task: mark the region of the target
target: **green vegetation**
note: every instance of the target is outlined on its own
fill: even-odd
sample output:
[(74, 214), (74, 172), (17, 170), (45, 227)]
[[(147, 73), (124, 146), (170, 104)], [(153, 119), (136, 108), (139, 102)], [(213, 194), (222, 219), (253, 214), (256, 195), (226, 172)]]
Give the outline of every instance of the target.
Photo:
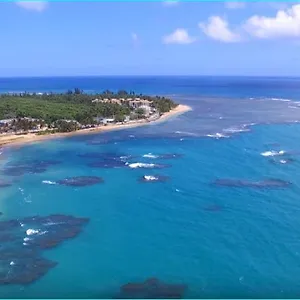
[[(70, 90), (65, 93), (57, 94), (53, 93), (41, 94), (31, 94), (27, 93), (15, 94), (4, 94), (0, 95), (0, 119), (14, 119), (14, 130), (22, 129), (26, 131), (47, 125), (50, 129), (57, 128), (61, 131), (70, 131), (77, 130), (80, 125), (91, 125), (96, 123), (95, 118), (114, 118), (116, 122), (123, 122), (126, 116), (136, 115), (140, 118), (144, 117), (143, 110), (139, 108), (139, 100), (142, 106), (146, 104), (156, 113), (161, 114), (169, 111), (178, 105), (171, 100), (164, 97), (154, 97), (143, 95), (137, 95), (133, 92), (128, 92), (121, 90), (116, 93), (107, 90), (102, 93), (93, 95), (83, 93), (78, 87), (74, 91)], [(24, 120), (25, 117), (36, 119), (38, 121)], [(138, 106), (132, 104), (132, 102), (137, 102)], [(67, 122), (61, 120), (73, 120)]]

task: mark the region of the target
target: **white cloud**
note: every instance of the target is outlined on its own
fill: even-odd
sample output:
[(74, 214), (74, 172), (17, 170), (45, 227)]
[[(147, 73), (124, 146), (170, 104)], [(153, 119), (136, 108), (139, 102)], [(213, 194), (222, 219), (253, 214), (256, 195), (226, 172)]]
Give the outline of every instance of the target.
[(179, 28), (169, 35), (163, 37), (163, 43), (168, 44), (190, 44), (196, 41), (196, 38), (190, 36), (186, 30), (181, 28)]
[(265, 39), (286, 38), (293, 38), (300, 37), (300, 4), (297, 4), (286, 10), (279, 10), (275, 17), (270, 17), (255, 15), (248, 19), (244, 25), (244, 29), (251, 35), (257, 38)]
[(228, 9), (241, 9), (246, 7), (246, 3), (244, 2), (225, 2), (225, 7)]
[(131, 37), (133, 41), (133, 42), (137, 42), (138, 40), (138, 35), (135, 33), (131, 33)]
[(206, 35), (211, 38), (222, 42), (230, 43), (237, 42), (241, 41), (241, 38), (239, 34), (234, 32), (229, 28), (228, 23), (227, 21), (218, 16), (214, 16), (210, 17), (207, 23), (199, 23), (199, 26)]
[(166, 0), (168, 1), (163, 1), (163, 5), (166, 6), (170, 6), (168, 7), (172, 6), (175, 6), (179, 4), (179, 1), (177, 0)]
[(19, 1), (15, 2), (17, 5), (25, 9), (35, 11), (40, 12), (46, 9), (48, 5), (49, 4), (45, 1)]

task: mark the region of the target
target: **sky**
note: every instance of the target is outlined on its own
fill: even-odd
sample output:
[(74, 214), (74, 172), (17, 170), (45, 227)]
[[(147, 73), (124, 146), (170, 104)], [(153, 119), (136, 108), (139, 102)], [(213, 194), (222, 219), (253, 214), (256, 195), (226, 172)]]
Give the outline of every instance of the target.
[(0, 77), (47, 76), (125, 75), (229, 75), (262, 76), (300, 76), (300, 2), (218, 2), (174, 1), (96, 2), (83, 1), (79, 2), (0, 2)]

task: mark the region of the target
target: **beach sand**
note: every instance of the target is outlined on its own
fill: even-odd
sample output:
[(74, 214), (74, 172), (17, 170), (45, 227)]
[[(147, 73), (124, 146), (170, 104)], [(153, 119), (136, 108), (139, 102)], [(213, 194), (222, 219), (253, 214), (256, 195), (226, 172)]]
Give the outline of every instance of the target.
[(10, 134), (4, 134), (0, 135), (0, 146), (16, 145), (20, 145), (34, 142), (38, 141), (47, 140), (53, 138), (59, 138), (69, 136), (85, 134), (90, 134), (100, 132), (104, 132), (132, 128), (146, 125), (153, 124), (165, 121), (170, 118), (184, 113), (191, 110), (190, 106), (180, 104), (175, 108), (169, 112), (162, 115), (158, 119), (153, 121), (141, 120), (136, 121), (125, 124), (113, 124), (105, 126), (101, 126), (94, 128), (84, 129), (72, 132), (62, 133), (49, 134), (45, 135), (37, 135), (33, 133), (30, 133), (22, 135)]

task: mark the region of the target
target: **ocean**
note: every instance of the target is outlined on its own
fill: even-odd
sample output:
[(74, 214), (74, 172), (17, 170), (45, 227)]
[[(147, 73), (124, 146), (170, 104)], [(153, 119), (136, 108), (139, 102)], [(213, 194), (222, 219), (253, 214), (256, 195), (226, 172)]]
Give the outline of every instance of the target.
[[(180, 103), (190, 105), (194, 110), (161, 123), (119, 131), (69, 137), (38, 142), (20, 147), (8, 147), (0, 150), (0, 167), (2, 180), (12, 180), (12, 186), (0, 188), (0, 230), (6, 220), (22, 220), (26, 217), (60, 214), (90, 219), (75, 238), (65, 240), (56, 247), (42, 250), (39, 255), (58, 264), (31, 284), (0, 284), (0, 298), (117, 298), (122, 285), (144, 281), (154, 277), (168, 284), (186, 284), (183, 298), (296, 298), (300, 296), (300, 174), (300, 145), (298, 139), (300, 133), (300, 78), (218, 77), (60, 77), (54, 78), (30, 78), (0, 79), (0, 92), (61, 92), (78, 87), (89, 93), (105, 90), (128, 89), (140, 93), (166, 95)], [(12, 245), (8, 238), (0, 247), (0, 278), (19, 272), (24, 277), (24, 260), (31, 261), (21, 253), (28, 245), (15, 242), (13, 250), (21, 254), (8, 266), (9, 261), (2, 258), (3, 245)], [(60, 180), (76, 176), (100, 176), (104, 183), (79, 187), (59, 184)], [(49, 165), (33, 173), (11, 174), (4, 172), (11, 167), (34, 161), (48, 161)], [(22, 238), (38, 239), (39, 233), (30, 235), (20, 226), (12, 232)], [(168, 178), (165, 182), (143, 182), (144, 175)], [(30, 229), (41, 230), (35, 218)], [(98, 159), (104, 155), (109, 163), (105, 166)]]

